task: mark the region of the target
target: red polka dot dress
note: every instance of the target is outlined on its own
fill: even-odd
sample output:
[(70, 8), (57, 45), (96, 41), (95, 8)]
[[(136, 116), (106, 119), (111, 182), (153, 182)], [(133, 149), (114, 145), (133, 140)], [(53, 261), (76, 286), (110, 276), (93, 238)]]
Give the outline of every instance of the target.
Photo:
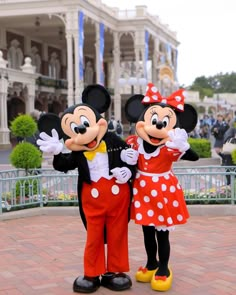
[(178, 181), (177, 177), (173, 174), (172, 167), (172, 163), (179, 160), (183, 153), (176, 149), (171, 149), (164, 146), (157, 148), (153, 153), (149, 154), (145, 153), (143, 146), (143, 139), (133, 137), (132, 140), (136, 140), (136, 143), (133, 142), (133, 148), (137, 149), (139, 153), (138, 166), (138, 172), (134, 181), (133, 194), (134, 196), (132, 204), (132, 217), (137, 224), (155, 226), (157, 230), (168, 230), (173, 229), (175, 225), (186, 223), (187, 219), (189, 215), (185, 201), (183, 191)]

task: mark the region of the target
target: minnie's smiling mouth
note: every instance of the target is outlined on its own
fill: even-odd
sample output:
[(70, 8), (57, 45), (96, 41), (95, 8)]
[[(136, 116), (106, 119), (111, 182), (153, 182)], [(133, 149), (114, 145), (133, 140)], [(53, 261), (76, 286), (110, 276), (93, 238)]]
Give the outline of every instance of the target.
[(158, 138), (150, 136), (149, 137), (150, 141), (155, 144), (161, 143), (160, 142), (164, 139), (162, 138)]

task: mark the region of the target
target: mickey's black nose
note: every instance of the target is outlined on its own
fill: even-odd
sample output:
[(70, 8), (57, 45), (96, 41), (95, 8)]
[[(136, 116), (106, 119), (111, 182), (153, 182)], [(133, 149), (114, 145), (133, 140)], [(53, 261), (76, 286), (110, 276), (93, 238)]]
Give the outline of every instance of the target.
[(75, 128), (75, 132), (78, 133), (84, 134), (86, 131), (86, 127), (82, 124), (80, 125)]

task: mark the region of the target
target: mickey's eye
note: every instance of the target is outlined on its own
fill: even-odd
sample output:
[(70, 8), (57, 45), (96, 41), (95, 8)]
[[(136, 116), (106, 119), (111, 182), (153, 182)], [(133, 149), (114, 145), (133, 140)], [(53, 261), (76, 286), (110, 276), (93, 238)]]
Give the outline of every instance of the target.
[(86, 127), (89, 127), (90, 125), (89, 119), (87, 117), (83, 116), (80, 117), (81, 123), (82, 124)]
[(73, 132), (78, 134), (79, 133), (79, 129), (77, 124), (73, 122), (70, 124), (71, 129)]
[(168, 116), (167, 116), (165, 117), (164, 117), (162, 121), (163, 123), (164, 128), (169, 125), (169, 121), (170, 121)]
[(156, 124), (158, 121), (158, 115), (157, 114), (153, 114), (151, 118), (151, 123), (152, 125), (156, 125)]

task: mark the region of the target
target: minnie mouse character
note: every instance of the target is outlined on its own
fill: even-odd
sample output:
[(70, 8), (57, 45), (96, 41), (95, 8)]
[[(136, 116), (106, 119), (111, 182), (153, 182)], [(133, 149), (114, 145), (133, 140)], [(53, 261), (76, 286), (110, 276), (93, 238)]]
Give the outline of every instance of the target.
[(145, 267), (140, 267), (135, 276), (137, 281), (142, 282), (151, 282), (151, 289), (159, 291), (167, 291), (172, 286), (172, 272), (168, 264), (170, 255), (169, 231), (173, 229), (177, 225), (186, 223), (189, 215), (186, 205), (182, 188), (172, 170), (172, 163), (181, 159), (194, 161), (198, 160), (198, 155), (190, 149), (187, 132), (192, 131), (196, 125), (197, 121), (197, 114), (194, 108), (190, 105), (184, 103), (184, 90), (179, 90), (166, 98), (163, 98), (154, 85), (150, 83), (147, 88), (146, 96), (140, 95), (133, 95), (127, 102), (125, 106), (125, 111), (127, 119), (132, 123), (136, 123), (135, 127), (137, 135), (131, 136), (126, 140), (139, 154), (137, 165), (138, 170), (133, 185), (132, 217), (136, 223), (142, 225), (144, 237), (144, 241), (147, 257), (147, 261)]
[[(108, 123), (101, 115), (109, 108), (111, 99), (109, 94), (102, 85), (90, 85), (82, 92), (82, 103), (67, 108), (60, 118), (54, 114), (43, 115), (38, 122), (40, 132), (40, 138), (37, 142), (43, 152), (54, 153), (53, 166), (56, 170), (64, 172), (78, 168), (78, 197), (81, 217), (87, 230), (87, 239), (84, 254), (84, 275), (76, 278), (73, 285), (74, 292), (85, 293), (95, 292), (101, 285), (115, 291), (127, 290), (132, 284), (130, 277), (123, 272), (129, 271), (128, 252), (128, 229), (129, 211), (131, 200), (131, 185), (130, 180), (134, 174), (135, 167), (133, 161), (135, 151), (129, 148), (128, 144), (113, 133), (108, 133)], [(63, 153), (62, 139), (70, 153)], [(107, 262), (105, 258), (105, 242), (107, 246)]]

